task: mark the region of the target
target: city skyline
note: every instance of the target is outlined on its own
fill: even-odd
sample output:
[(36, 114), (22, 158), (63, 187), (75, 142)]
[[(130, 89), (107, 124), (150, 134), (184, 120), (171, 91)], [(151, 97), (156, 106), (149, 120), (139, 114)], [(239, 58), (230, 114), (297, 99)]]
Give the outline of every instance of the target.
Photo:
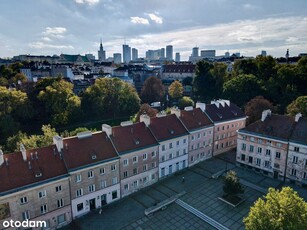
[(144, 57), (146, 50), (151, 49), (155, 50), (168, 45), (173, 45), (173, 54), (180, 52), (181, 60), (187, 60), (192, 53), (192, 48), (196, 46), (201, 50), (212, 49), (218, 50), (216, 55), (222, 55), (228, 51), (232, 53), (239, 52), (244, 56), (254, 56), (260, 54), (262, 50), (266, 50), (268, 55), (277, 57), (284, 56), (287, 49), (290, 48), (290, 55), (294, 56), (307, 51), (307, 16), (306, 10), (307, 2), (298, 0), (294, 3), (285, 1), (259, 1), (255, 2), (239, 0), (233, 1), (222, 0), (214, 1), (210, 0), (202, 1), (175, 1), (162, 2), (148, 1), (144, 2), (138, 1), (125, 2), (106, 0), (70, 0), (66, 1), (48, 0), (38, 3), (34, 0), (24, 1), (13, 0), (0, 2), (0, 38), (2, 45), (0, 49), (0, 57), (12, 57), (20, 54), (49, 55), (65, 53), (74, 54), (82, 54), (91, 53), (97, 57), (101, 37), (106, 57), (112, 57), (114, 53), (122, 53), (122, 43), (138, 49), (138, 57)]

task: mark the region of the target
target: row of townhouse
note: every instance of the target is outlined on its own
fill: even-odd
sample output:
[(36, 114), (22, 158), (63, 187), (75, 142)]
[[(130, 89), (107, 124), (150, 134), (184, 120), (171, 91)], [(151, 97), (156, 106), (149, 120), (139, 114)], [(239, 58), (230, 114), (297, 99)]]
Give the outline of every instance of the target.
[(237, 152), (237, 163), (242, 166), (250, 168), (269, 176), (277, 179), (290, 181), (302, 185), (307, 185), (307, 118), (302, 116), (300, 113), (293, 117), (289, 116), (272, 114), (271, 109), (263, 111), (261, 120), (249, 125), (245, 128), (238, 131)]
[[(19, 152), (4, 155), (0, 151), (0, 173), (1, 177), (0, 190), (0, 225), (2, 229), (4, 221), (17, 220), (45, 221), (47, 229), (56, 229), (87, 213), (92, 210), (97, 209), (150, 185), (165, 177), (185, 168), (212, 157), (215, 150), (214, 146), (231, 140), (232, 136), (225, 135), (225, 138), (215, 140), (216, 131), (221, 135), (226, 131), (231, 132), (234, 127), (245, 117), (238, 107), (227, 101), (219, 100), (218, 108), (213, 112), (221, 114), (218, 121), (212, 116), (211, 106), (217, 106), (216, 100), (209, 105), (198, 102), (196, 108), (188, 107), (184, 110), (172, 109), (170, 115), (159, 114), (154, 119), (142, 114), (139, 123), (122, 122), (120, 126), (112, 127), (106, 124), (102, 124), (102, 131), (96, 132), (82, 132), (73, 137), (65, 138), (58, 136), (53, 137), (53, 145), (42, 148), (26, 150), (22, 144)], [(230, 147), (225, 148), (219, 147), (217, 153), (221, 153), (221, 148), (227, 151)], [(226, 112), (228, 108), (236, 113)], [(227, 114), (233, 114), (232, 120)]]

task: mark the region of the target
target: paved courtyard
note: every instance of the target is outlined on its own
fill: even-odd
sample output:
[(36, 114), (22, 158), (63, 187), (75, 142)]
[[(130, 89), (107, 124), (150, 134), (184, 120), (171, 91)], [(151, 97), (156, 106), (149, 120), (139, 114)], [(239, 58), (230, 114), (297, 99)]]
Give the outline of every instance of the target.
[[(229, 153), (229, 156), (223, 156), (205, 161), (193, 167), (178, 173), (153, 185), (119, 201), (104, 207), (102, 213), (94, 212), (74, 221), (73, 225), (64, 229), (80, 229), (84, 230), (103, 229), (138, 229), (136, 230), (156, 229), (216, 229), (186, 209), (175, 203), (168, 205), (166, 209), (156, 212), (151, 216), (147, 217), (144, 213), (145, 209), (153, 206), (158, 203), (183, 191), (187, 192), (180, 199), (198, 211), (213, 219), (229, 229), (245, 229), (242, 220), (248, 213), (250, 206), (260, 197), (265, 194), (261, 190), (245, 186), (244, 202), (235, 208), (219, 200), (218, 197), (222, 195), (223, 182), (221, 178), (211, 179), (212, 175), (219, 174), (224, 170), (229, 169), (235, 170), (240, 178), (247, 183), (265, 189), (269, 187), (281, 187), (280, 181), (265, 177), (252, 171), (235, 166), (233, 159), (233, 153)], [(307, 189), (297, 188), (299, 194), (307, 201)], [(184, 184), (182, 180), (183, 175), (185, 179)]]

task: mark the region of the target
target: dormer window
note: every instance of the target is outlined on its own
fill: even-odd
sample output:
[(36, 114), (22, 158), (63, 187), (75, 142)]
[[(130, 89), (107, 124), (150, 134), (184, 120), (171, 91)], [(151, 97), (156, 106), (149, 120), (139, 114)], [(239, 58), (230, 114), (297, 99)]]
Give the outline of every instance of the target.
[(92, 153), (94, 154), (91, 154), (92, 161), (93, 160), (95, 160), (97, 158), (96, 154)]

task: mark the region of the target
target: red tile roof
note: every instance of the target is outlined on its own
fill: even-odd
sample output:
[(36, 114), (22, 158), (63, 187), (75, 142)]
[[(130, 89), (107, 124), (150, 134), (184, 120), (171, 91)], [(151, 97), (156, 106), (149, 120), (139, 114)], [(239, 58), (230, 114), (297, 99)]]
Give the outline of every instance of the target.
[(249, 125), (243, 129), (239, 130), (243, 132), (245, 132), (246, 131), (250, 133), (260, 134), (260, 135), (273, 138), (282, 139), (286, 141), (287, 141), (291, 134), (293, 130), (295, 123), (294, 118), (289, 116), (272, 114), (272, 115), (268, 117), (263, 121), (259, 120)]
[(175, 114), (171, 114), (166, 116), (160, 117), (151, 118), (150, 124), (149, 126), (157, 140), (161, 141), (173, 138), (180, 136), (187, 135), (189, 134), (185, 127), (183, 125), (179, 120)]
[(110, 159), (118, 157), (118, 156), (110, 140), (107, 136), (105, 132), (98, 132), (91, 135), (91, 136), (80, 138), (76, 137), (64, 139), (63, 142), (63, 151), (64, 159), (66, 163), (68, 170), (78, 169), (78, 168), (89, 165), (94, 164), (101, 161)]
[(190, 131), (202, 128), (213, 125), (213, 124), (210, 120), (206, 114), (204, 114), (200, 108), (197, 108), (190, 111), (181, 110), (181, 114), (180, 119), (188, 130)]
[[(61, 176), (65, 176), (67, 173), (64, 162), (60, 157), (56, 150), (56, 148), (53, 144), (52, 146), (45, 147), (37, 149), (27, 150), (26, 149), (27, 161), (24, 161), (21, 152), (17, 152), (9, 154), (4, 154), (4, 163), (0, 167), (1, 182), (0, 185), (0, 194), (9, 192), (12, 190), (20, 188), (24, 186), (30, 186), (36, 183), (42, 183), (47, 180)], [(8, 166), (6, 163), (6, 159), (8, 159)], [(35, 176), (40, 174), (41, 172), (41, 176)], [(31, 170), (29, 166), (30, 161)], [(36, 155), (36, 151), (37, 153), (37, 158)]]
[(137, 123), (130, 125), (113, 127), (112, 130), (112, 135), (111, 137), (114, 144), (119, 154), (123, 154), (128, 152), (131, 151), (155, 145), (158, 145), (158, 143), (150, 131), (143, 122), (139, 122), (141, 123)]

